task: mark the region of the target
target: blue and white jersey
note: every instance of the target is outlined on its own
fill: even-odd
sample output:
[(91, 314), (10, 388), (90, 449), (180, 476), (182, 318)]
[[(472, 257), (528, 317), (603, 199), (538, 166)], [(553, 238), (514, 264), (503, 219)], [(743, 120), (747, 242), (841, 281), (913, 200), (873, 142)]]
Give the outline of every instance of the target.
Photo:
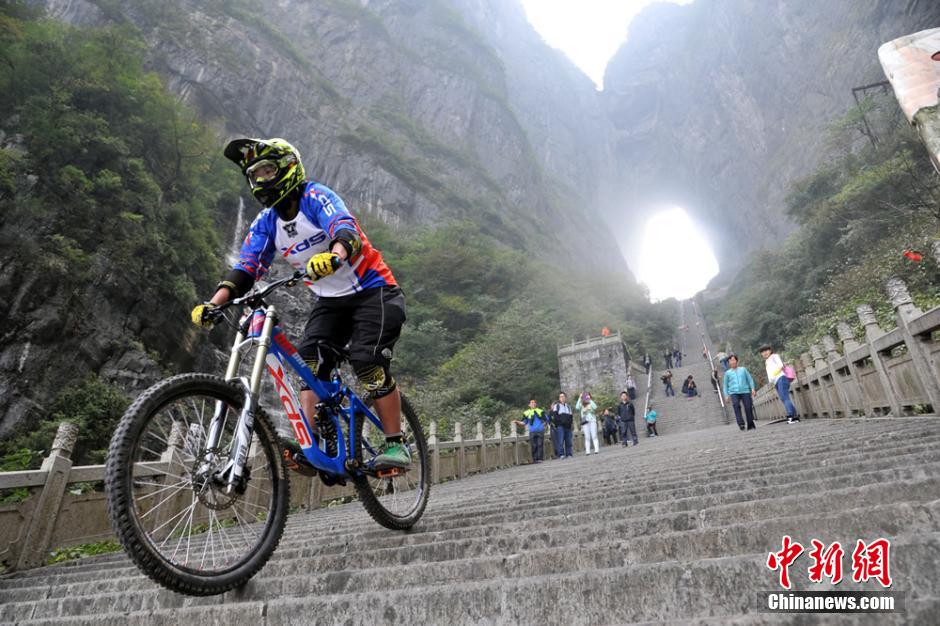
[(282, 220), (274, 209), (266, 208), (260, 212), (250, 227), (241, 249), (239, 259), (233, 267), (250, 275), (257, 281), (263, 277), (276, 255), (280, 255), (295, 269), (305, 270), (307, 261), (315, 254), (329, 251), (329, 244), (340, 229), (348, 229), (357, 232), (362, 244), (360, 253), (354, 258), (345, 262), (331, 275), (316, 281), (304, 280), (317, 296), (324, 297), (346, 296), (370, 288), (397, 284), (379, 251), (372, 246), (360, 228), (356, 219), (349, 213), (340, 197), (327, 187), (319, 183), (307, 182), (300, 200), (298, 215), (291, 221)]

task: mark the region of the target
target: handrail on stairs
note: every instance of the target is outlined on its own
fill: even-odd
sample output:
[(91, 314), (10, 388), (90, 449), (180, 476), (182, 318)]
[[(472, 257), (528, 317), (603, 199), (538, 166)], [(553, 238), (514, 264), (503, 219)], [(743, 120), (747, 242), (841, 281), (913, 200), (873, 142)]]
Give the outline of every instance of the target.
[[(704, 326), (704, 318), (700, 313), (693, 298), (691, 301), (693, 309), (697, 319), (701, 324), (701, 331), (700, 335), (703, 347), (706, 354), (711, 372), (716, 374), (716, 369), (713, 365), (713, 358), (706, 340)], [(718, 389), (718, 397), (724, 414), (726, 410), (726, 407), (721, 386), (721, 381), (716, 378), (716, 382)]]
[(652, 382), (651, 384), (654, 369), (651, 362), (647, 376), (648, 374), (647, 387), (645, 397), (644, 408), (642, 416), (644, 419), (648, 412), (650, 398), (652, 386)]

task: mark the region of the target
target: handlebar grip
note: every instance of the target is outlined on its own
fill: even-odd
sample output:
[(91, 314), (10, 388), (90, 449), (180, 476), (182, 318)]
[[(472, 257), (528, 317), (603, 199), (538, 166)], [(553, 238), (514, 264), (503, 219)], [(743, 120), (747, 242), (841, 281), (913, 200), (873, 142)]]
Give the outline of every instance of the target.
[(336, 255), (334, 255), (331, 259), (331, 264), (332, 268), (334, 271), (338, 269), (342, 264), (342, 260)]

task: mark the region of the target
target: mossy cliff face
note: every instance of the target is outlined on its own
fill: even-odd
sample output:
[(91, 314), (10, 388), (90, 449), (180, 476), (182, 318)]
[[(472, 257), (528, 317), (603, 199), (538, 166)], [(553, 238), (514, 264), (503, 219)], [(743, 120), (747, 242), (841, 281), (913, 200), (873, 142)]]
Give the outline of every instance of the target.
[[(50, 15), (76, 23), (95, 24), (124, 20), (134, 25), (150, 44), (149, 63), (168, 80), (168, 86), (209, 117), (218, 119), (226, 133), (286, 137), (301, 149), (308, 171), (341, 193), (353, 210), (372, 214), (389, 223), (442, 222), (457, 218), (479, 222), (482, 230), (516, 247), (553, 250), (560, 255), (588, 260), (610, 270), (622, 265), (613, 240), (600, 225), (598, 202), (605, 166), (600, 108), (591, 83), (561, 55), (544, 44), (527, 23), (520, 5), (495, 1), (339, 0), (269, 3), (262, 9), (240, 0), (173, 0), (161, 3), (52, 0), (43, 4)], [(575, 246), (571, 241), (590, 230), (593, 246)]]
[(622, 176), (620, 192), (627, 210), (641, 212), (660, 202), (681, 204), (691, 211), (713, 238), (724, 271), (739, 265), (749, 249), (774, 246), (795, 226), (784, 216), (784, 198), (790, 183), (814, 170), (826, 153), (827, 127), (854, 103), (851, 88), (885, 80), (877, 60), (877, 47), (888, 40), (940, 24), (940, 3), (911, 0), (857, 0), (756, 2), (752, 0), (697, 0), (688, 6), (651, 5), (634, 20), (627, 40), (606, 69), (604, 100), (616, 128), (612, 146)]

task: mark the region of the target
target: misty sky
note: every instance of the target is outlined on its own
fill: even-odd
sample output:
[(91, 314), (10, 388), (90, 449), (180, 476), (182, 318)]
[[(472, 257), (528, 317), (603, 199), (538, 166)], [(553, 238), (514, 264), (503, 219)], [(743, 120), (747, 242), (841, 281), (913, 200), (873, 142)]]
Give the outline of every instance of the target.
[[(562, 51), (601, 88), (607, 62), (626, 39), (630, 22), (639, 11), (656, 0), (522, 0), (530, 22), (548, 44)], [(718, 265), (710, 246), (683, 209), (679, 207), (654, 214), (642, 227), (646, 230), (638, 253), (630, 254), (631, 268), (636, 276), (649, 287), (651, 299), (658, 300), (670, 297), (687, 298), (705, 287), (710, 279), (718, 273)], [(693, 0), (664, 0), (686, 5)]]
[[(522, 0), (530, 22), (548, 44), (561, 50), (600, 87), (602, 83), (607, 62), (625, 40), (630, 22), (641, 9), (657, 0)], [(692, 0), (665, 0), (681, 4), (688, 4)]]

